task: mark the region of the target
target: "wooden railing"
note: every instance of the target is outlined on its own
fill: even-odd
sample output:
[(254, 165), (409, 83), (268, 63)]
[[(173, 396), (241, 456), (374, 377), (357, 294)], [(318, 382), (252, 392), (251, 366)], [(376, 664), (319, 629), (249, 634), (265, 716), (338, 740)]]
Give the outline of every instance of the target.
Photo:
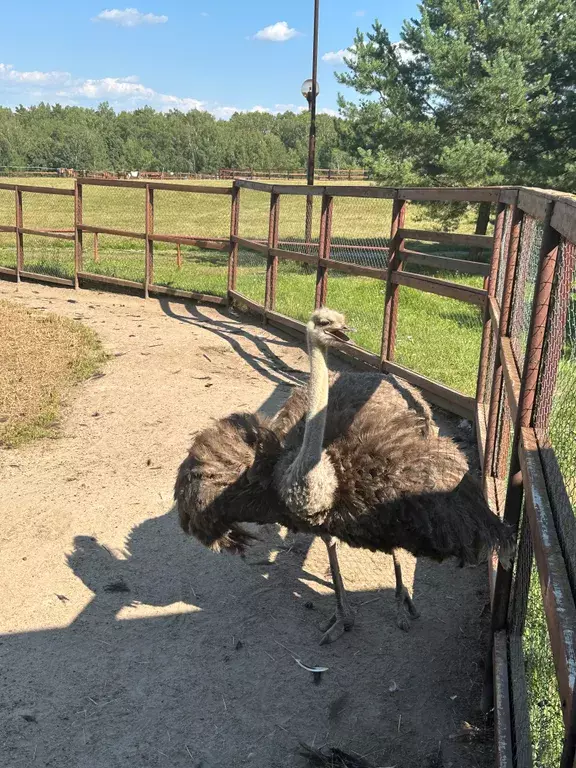
[[(315, 281), (314, 306), (324, 306), (331, 274), (339, 273), (376, 280), (382, 285), (383, 318), (379, 353), (349, 344), (343, 353), (349, 358), (380, 371), (394, 373), (421, 388), (432, 402), (474, 421), (486, 495), (492, 507), (519, 531), (516, 567), (506, 571), (494, 560), (489, 567), (491, 607), (491, 653), (483, 705), (494, 706), (498, 766), (529, 766), (534, 741), (530, 737), (523, 638), (529, 587), (525, 576), (535, 562), (548, 634), (548, 646), (553, 657), (564, 733), (557, 764), (561, 768), (574, 768), (576, 757), (576, 622), (575, 593), (576, 555), (565, 542), (576, 541), (575, 523), (568, 484), (574, 489), (575, 467), (558, 458), (550, 423), (556, 418), (554, 394), (565, 343), (565, 330), (573, 299), (576, 255), (576, 202), (570, 196), (524, 188), (389, 188), (349, 186), (269, 184), (241, 179), (226, 187), (151, 182), (81, 179), (70, 189), (0, 184), (0, 190), (14, 191), (14, 219), (0, 223), (0, 231), (15, 236), (17, 260), (15, 268), (1, 267), (0, 275), (14, 279), (36, 279), (77, 286), (86, 281), (141, 290), (146, 294), (163, 294), (223, 304), (232, 303), (255, 314), (264, 321), (304, 337), (304, 323), (277, 311), (278, 268), (282, 262), (300, 262)], [(402, 311), (401, 286), (454, 299), (479, 308), (482, 314), (482, 335), (475, 397), (460, 392), (396, 362), (398, 314)], [(159, 285), (154, 282), (154, 244), (159, 242), (186, 245), (228, 253), (227, 278), (222, 297)], [(388, 244), (371, 249), (383, 260), (379, 267), (338, 259), (342, 243), (332, 243), (335, 201), (345, 198), (358, 201), (389, 200), (393, 212), (383, 238)], [(230, 235), (220, 238), (154, 232), (155, 190), (229, 197)], [(138, 231), (83, 223), (83, 188), (96, 185), (143, 190), (145, 229)], [(144, 241), (145, 277), (141, 282), (84, 271), (84, 235), (92, 234), (97, 252), (99, 235), (119, 236)], [(412, 201), (477, 203), (481, 207), (476, 234), (437, 232), (406, 227), (407, 208)], [(67, 279), (25, 270), (24, 235), (73, 240), (75, 257), (73, 278)], [(74, 219), (68, 231), (24, 228), (22, 196), (24, 192), (74, 197)], [(281, 240), (281, 202), (292, 196), (313, 197), (320, 209), (319, 233), (314, 242)], [(263, 192), (268, 198), (268, 235), (255, 237), (242, 229), (240, 214), (244, 195)], [(250, 252), (265, 265), (262, 302), (239, 291), (240, 253)], [(407, 240), (491, 251), (491, 263), (405, 248)], [(406, 264), (483, 276), (482, 288), (404, 270)], [(494, 212), (494, 235), (485, 235), (489, 206)], [(571, 514), (559, 516), (560, 499)]]

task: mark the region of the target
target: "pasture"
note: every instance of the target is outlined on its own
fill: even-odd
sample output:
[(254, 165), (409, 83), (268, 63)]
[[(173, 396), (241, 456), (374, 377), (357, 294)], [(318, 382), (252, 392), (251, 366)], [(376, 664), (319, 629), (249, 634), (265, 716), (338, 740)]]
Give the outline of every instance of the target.
[[(403, 286), (401, 292), (396, 361), (466, 394), (474, 395), (482, 325), (478, 308), (450, 298), (428, 294)], [(392, 207), (390, 200), (336, 199), (333, 222), (333, 257), (376, 267), (385, 267), (385, 255), (379, 248), (387, 247)], [(230, 232), (230, 200), (228, 196), (180, 193), (157, 190), (154, 196), (154, 230), (158, 233), (227, 238)], [(154, 282), (159, 285), (225, 297), (227, 281), (227, 253), (159, 242), (154, 245)], [(379, 352), (384, 304), (384, 283), (371, 278), (331, 273), (328, 290), (328, 303), (347, 313), (358, 332), (355, 341), (371, 352)], [(143, 190), (85, 186), (83, 198), (83, 223), (143, 233), (145, 225)], [(84, 234), (83, 270), (135, 281), (144, 281), (144, 241), (101, 234)], [(314, 306), (315, 273), (292, 261), (280, 261), (276, 310), (297, 320), (305, 320)], [(73, 277), (74, 255), (72, 242), (24, 235), (25, 270), (64, 277)], [(23, 193), (24, 227), (69, 230), (73, 225), (73, 198)], [(239, 232), (242, 237), (266, 241), (268, 235), (269, 195), (244, 189), (241, 194)], [(305, 200), (298, 196), (283, 198), (280, 211), (279, 238), (284, 247), (301, 251), (304, 238)], [(265, 259), (255, 253), (240, 249), (237, 289), (253, 300), (263, 301), (265, 280)], [(406, 269), (481, 288), (483, 278), (451, 272), (412, 267)], [(406, 226), (429, 229), (435, 227), (424, 204), (413, 203), (409, 206)], [(0, 233), (0, 266), (13, 267), (16, 258), (15, 239), (12, 233)], [(14, 193), (0, 190), (0, 224), (14, 222)], [(409, 242), (407, 246), (433, 253), (446, 253), (466, 260), (468, 251), (451, 247)], [(22, 183), (73, 188), (71, 179), (25, 179)], [(473, 233), (476, 213), (474, 205), (461, 223), (459, 232)], [(318, 240), (320, 205), (315, 201), (312, 238)], [(229, 182), (207, 181), (201, 185), (229, 187)]]

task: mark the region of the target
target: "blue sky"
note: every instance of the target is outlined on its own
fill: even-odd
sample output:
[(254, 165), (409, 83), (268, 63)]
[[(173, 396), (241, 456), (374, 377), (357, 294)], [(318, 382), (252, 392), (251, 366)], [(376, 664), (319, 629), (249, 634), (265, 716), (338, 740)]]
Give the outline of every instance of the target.
[[(261, 109), (275, 111), (304, 106), (299, 86), (311, 73), (312, 24), (313, 0), (279, 0), (273, 3), (262, 0), (151, 0), (145, 4), (107, 4), (66, 0), (49, 4), (44, 0), (24, 0), (3, 3), (0, 51), (0, 104), (6, 106), (44, 102), (93, 106), (107, 99), (116, 109), (133, 109), (147, 103), (158, 109), (205, 109), (226, 118), (235, 110)], [(352, 43), (356, 27), (367, 30), (375, 18), (379, 18), (396, 41), (404, 18), (415, 15), (417, 3), (364, 0), (321, 0), (319, 84), (321, 89), (318, 105), (320, 110), (335, 110), (338, 87), (333, 73), (341, 66), (339, 53)]]

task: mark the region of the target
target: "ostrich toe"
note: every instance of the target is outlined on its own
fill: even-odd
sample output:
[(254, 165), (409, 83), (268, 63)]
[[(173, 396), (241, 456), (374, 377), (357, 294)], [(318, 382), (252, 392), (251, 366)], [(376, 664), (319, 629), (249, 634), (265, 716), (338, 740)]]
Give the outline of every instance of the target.
[(355, 621), (355, 616), (352, 609), (348, 609), (344, 611), (337, 610), (328, 621), (324, 623), (321, 627), (324, 634), (319, 645), (329, 644), (341, 637), (343, 633), (352, 629)]

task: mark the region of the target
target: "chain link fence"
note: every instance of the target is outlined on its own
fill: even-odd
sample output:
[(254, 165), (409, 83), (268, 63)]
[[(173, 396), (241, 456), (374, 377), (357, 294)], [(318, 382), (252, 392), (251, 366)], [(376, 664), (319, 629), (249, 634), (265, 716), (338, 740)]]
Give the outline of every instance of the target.
[[(241, 238), (248, 239), (261, 244), (267, 244), (269, 231), (270, 203), (270, 193), (243, 189), (240, 194), (238, 233)], [(263, 305), (265, 300), (266, 270), (266, 257), (261, 254), (241, 246), (238, 249), (236, 286), (236, 290), (251, 300)]]
[[(16, 237), (13, 232), (0, 232), (0, 267), (11, 269), (15, 269), (17, 260)], [(11, 190), (4, 190), (0, 189), (0, 225), (8, 227), (15, 225), (15, 193)]]
[(542, 240), (543, 228), (542, 223), (529, 216), (524, 216), (522, 225), (516, 272), (513, 288), (509, 330), (513, 350), (520, 372), (522, 372), (530, 323), (539, 260), (540, 246)]
[(399, 290), (399, 308), (395, 359), (399, 363), (421, 374), (470, 396), (475, 395), (483, 325), (483, 316), (480, 307), (462, 301), (402, 286)]
[[(154, 190), (154, 234), (199, 238), (221, 242), (223, 247), (228, 244), (230, 232), (231, 199), (229, 195)], [(225, 297), (227, 288), (228, 252), (186, 243), (155, 241), (153, 252), (153, 284)]]

